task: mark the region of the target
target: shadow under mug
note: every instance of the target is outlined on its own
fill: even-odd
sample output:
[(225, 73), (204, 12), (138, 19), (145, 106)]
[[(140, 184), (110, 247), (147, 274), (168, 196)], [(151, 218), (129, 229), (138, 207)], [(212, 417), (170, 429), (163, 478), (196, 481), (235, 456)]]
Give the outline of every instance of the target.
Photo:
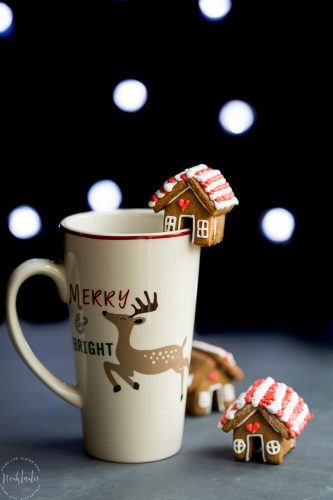
[[(34, 373), (53, 391), (65, 400), (81, 409), (85, 448), (90, 455), (101, 459), (120, 462), (144, 462), (162, 459), (175, 454), (181, 447), (183, 432), (188, 371), (194, 323), (200, 255), (200, 247), (192, 245), (189, 229), (162, 233), (163, 215), (144, 209), (120, 209), (109, 213), (88, 212), (69, 216), (61, 222), (64, 236), (64, 264), (56, 264), (46, 259), (34, 259), (21, 264), (10, 276), (7, 294), (7, 324), (13, 342), (19, 354)], [(19, 288), (26, 279), (37, 274), (47, 275), (55, 281), (62, 300), (68, 304), (77, 381), (76, 387), (66, 384), (51, 373), (35, 356), (26, 342), (17, 317), (16, 299)]]

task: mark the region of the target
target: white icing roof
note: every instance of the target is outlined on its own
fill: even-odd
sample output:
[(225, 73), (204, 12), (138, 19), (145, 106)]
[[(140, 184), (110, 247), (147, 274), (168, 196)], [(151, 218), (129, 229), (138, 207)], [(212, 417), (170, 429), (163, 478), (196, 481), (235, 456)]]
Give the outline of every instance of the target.
[(278, 418), (287, 428), (291, 438), (298, 436), (303, 430), (308, 421), (314, 416), (309, 410), (308, 406), (292, 387), (288, 387), (285, 383), (276, 382), (272, 377), (257, 379), (248, 389), (247, 391), (242, 393), (230, 407), (225, 411), (221, 417), (220, 422), (221, 428), (229, 421), (234, 419), (237, 414), (246, 404), (250, 404), (255, 408), (263, 408)]
[(229, 184), (219, 170), (211, 168), (203, 164), (198, 165), (187, 169), (173, 177), (169, 178), (163, 185), (151, 198), (148, 205), (152, 208), (156, 205), (157, 201), (162, 198), (168, 193), (172, 191), (179, 181), (194, 178), (199, 184), (213, 202), (217, 210), (219, 210), (240, 204), (238, 200), (235, 196)]
[(204, 352), (209, 352), (217, 355), (224, 359), (225, 359), (231, 364), (236, 366), (236, 362), (232, 354), (221, 347), (210, 344), (202, 341), (194, 340), (193, 339), (192, 346), (192, 347)]

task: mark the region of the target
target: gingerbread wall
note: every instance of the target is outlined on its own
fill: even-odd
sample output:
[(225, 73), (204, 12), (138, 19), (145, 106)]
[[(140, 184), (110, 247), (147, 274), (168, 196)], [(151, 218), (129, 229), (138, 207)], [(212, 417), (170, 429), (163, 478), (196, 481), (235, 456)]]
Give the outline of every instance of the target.
[[(272, 428), (258, 410), (240, 426), (234, 429), (233, 441), (234, 459), (240, 461), (245, 461), (247, 458), (251, 460), (253, 449), (255, 442), (254, 438), (263, 436), (263, 452), (266, 462), (278, 464), (283, 461), (283, 456), (289, 451), (293, 441), (289, 441), (284, 438)], [(280, 451), (275, 454), (269, 454), (266, 447), (269, 441), (278, 442), (280, 446)], [(242, 450), (242, 443), (245, 443), (245, 448), (242, 452), (238, 453), (234, 449)]]
[[(217, 241), (222, 241), (223, 236), (225, 216), (214, 217), (210, 215), (198, 199), (191, 189), (189, 189), (176, 197), (165, 209), (165, 222), (167, 217), (176, 217), (175, 229), (191, 228), (194, 230), (193, 239), (194, 244), (202, 246), (209, 246), (213, 244)], [(198, 227), (199, 221), (208, 221), (208, 237), (198, 237)], [(202, 227), (201, 230), (203, 235), (206, 228)], [(216, 224), (215, 238), (214, 235), (214, 226)]]

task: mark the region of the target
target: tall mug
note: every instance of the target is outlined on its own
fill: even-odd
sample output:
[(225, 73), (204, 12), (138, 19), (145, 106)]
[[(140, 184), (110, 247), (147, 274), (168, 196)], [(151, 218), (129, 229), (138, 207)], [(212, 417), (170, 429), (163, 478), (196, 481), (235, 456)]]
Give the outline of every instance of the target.
[[(176, 453), (181, 447), (183, 432), (187, 381), (195, 314), (200, 254), (200, 247), (192, 245), (189, 229), (161, 233), (163, 216), (144, 209), (124, 209), (108, 213), (88, 212), (69, 216), (60, 223), (64, 234), (64, 264), (58, 264), (42, 259), (34, 259), (21, 264), (13, 273), (9, 281), (7, 297), (7, 324), (13, 342), (18, 352), (29, 367), (48, 387), (65, 400), (81, 409), (85, 448), (93, 457), (118, 462), (143, 462), (163, 459)], [(77, 380), (76, 387), (66, 384), (53, 375), (37, 358), (30, 349), (21, 330), (16, 309), (16, 296), (21, 285), (29, 276), (43, 274), (52, 278), (57, 285), (62, 300), (68, 303)]]

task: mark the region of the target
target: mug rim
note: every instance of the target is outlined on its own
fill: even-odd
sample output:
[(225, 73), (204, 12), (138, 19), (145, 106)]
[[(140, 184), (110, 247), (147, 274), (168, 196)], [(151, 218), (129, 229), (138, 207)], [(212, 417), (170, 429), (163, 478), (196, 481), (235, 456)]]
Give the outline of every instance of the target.
[(133, 212), (145, 214), (154, 214), (150, 209), (130, 209), (117, 209), (110, 211), (104, 212), (90, 211), (75, 213), (65, 217), (59, 224), (59, 226), (65, 233), (86, 238), (104, 240), (128, 240), (151, 239), (157, 239), (172, 238), (190, 235), (191, 233), (191, 229), (181, 229), (173, 231), (147, 232), (148, 233), (118, 233), (89, 230), (85, 231), (77, 230), (70, 226), (69, 219), (76, 218), (83, 218), (89, 214), (104, 215), (112, 214), (122, 212), (128, 212), (133, 213)]

